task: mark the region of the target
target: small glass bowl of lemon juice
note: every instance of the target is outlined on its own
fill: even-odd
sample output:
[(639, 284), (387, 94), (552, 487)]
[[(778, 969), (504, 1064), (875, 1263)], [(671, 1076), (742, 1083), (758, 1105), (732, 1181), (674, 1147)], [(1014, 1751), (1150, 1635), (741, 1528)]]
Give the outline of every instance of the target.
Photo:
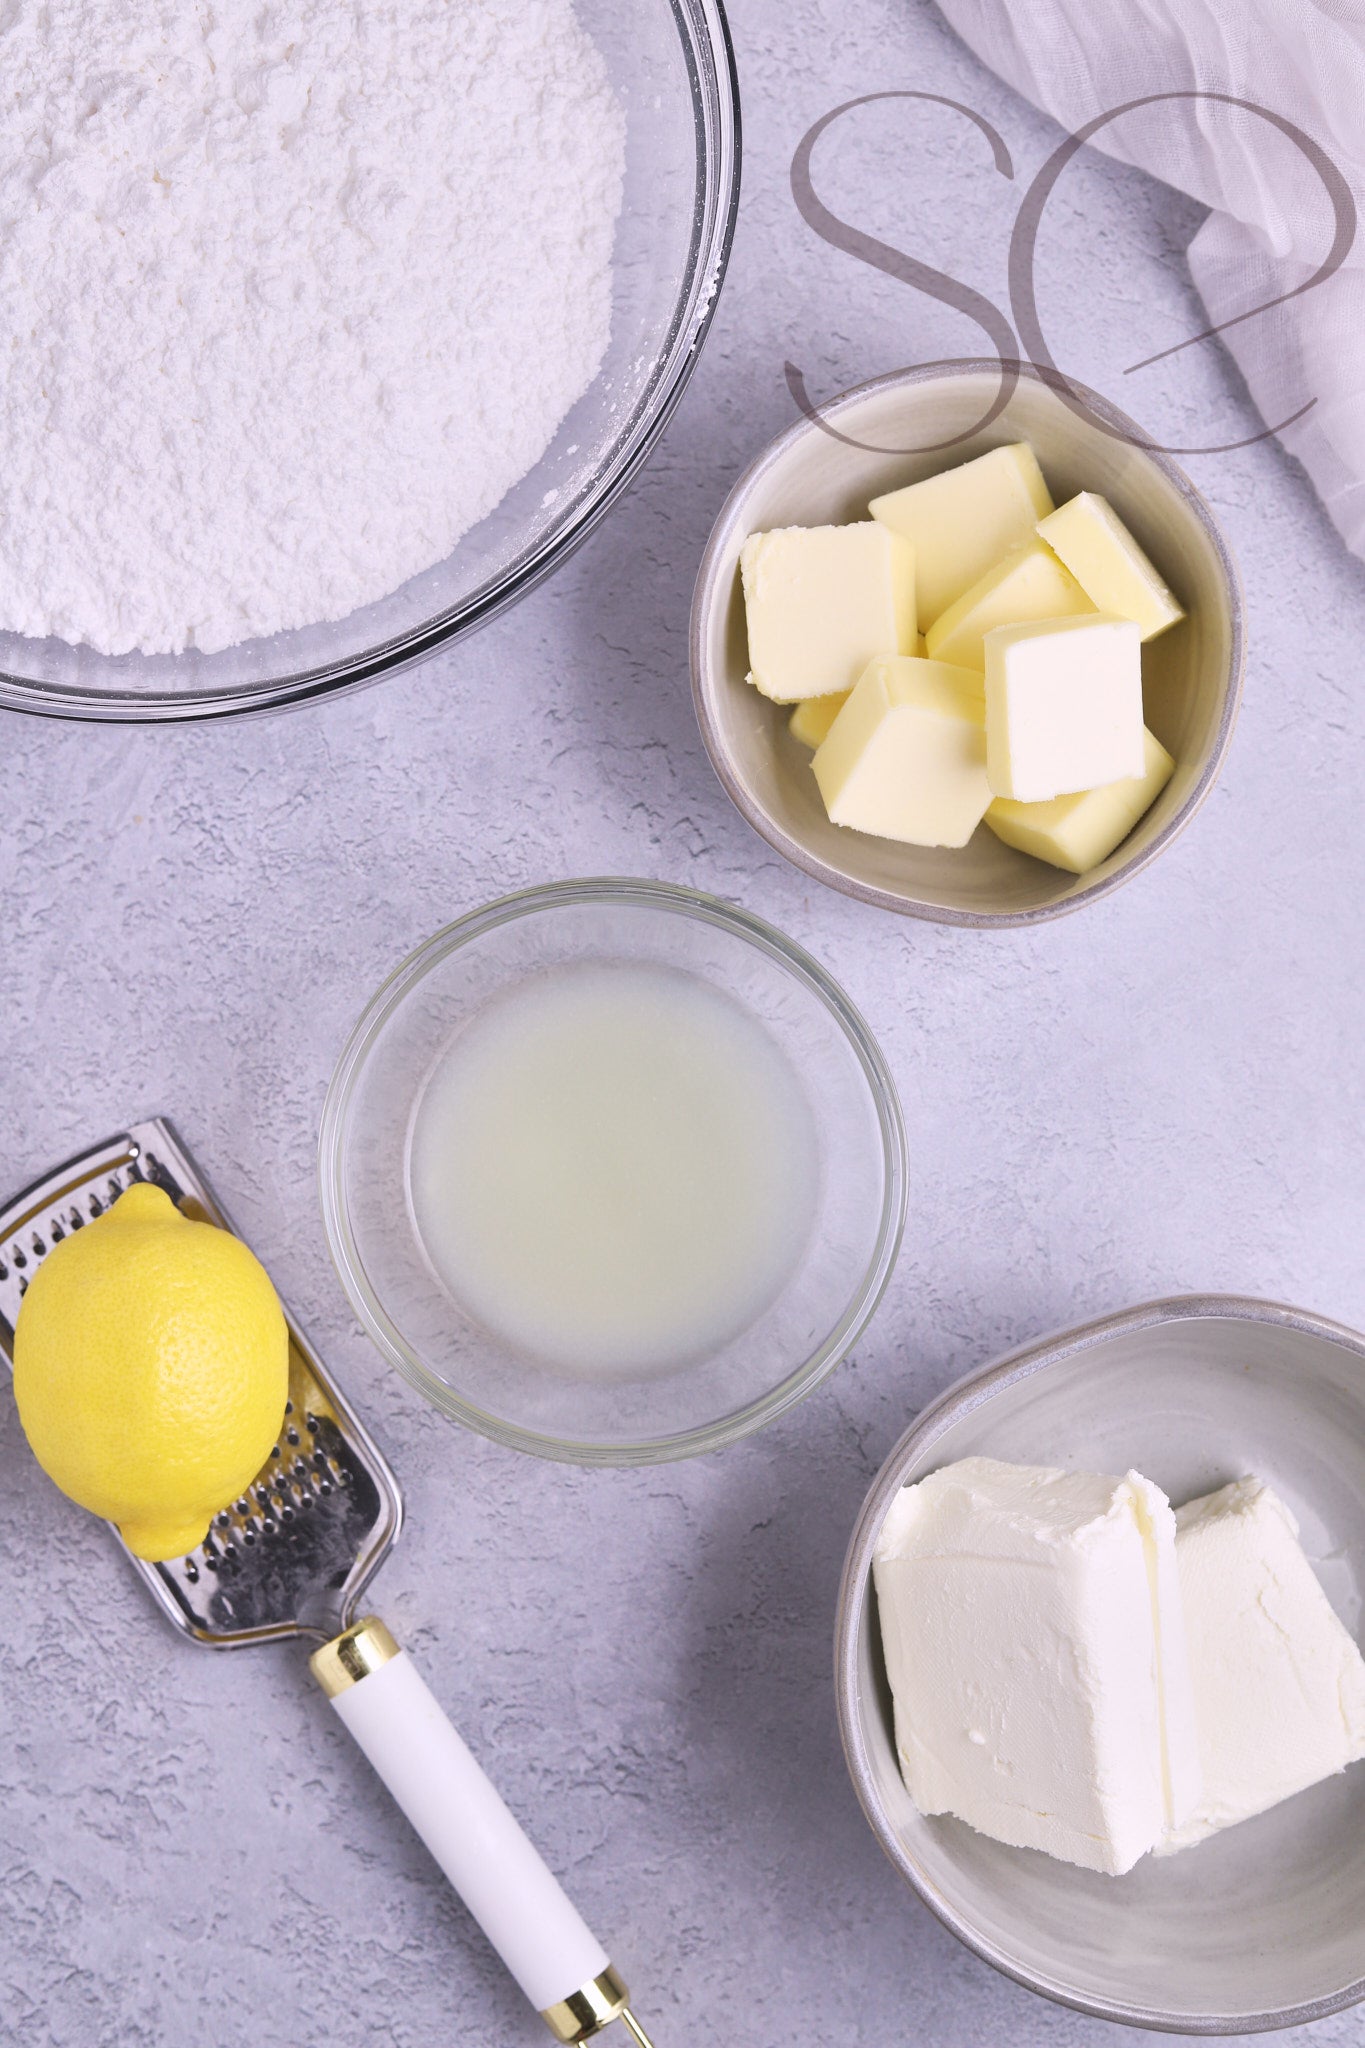
[(381, 1352), (446, 1414), (513, 1448), (587, 1464), (641, 1464), (685, 1456), (737, 1439), (783, 1411), (823, 1378), (859, 1337), (885, 1288), (898, 1250), (905, 1209), (905, 1140), (898, 1098), (878, 1046), (847, 997), (810, 956), (754, 915), (690, 890), (642, 881), (587, 879), (507, 896), (436, 934), (391, 974), (358, 1021), (331, 1081), (320, 1134), (320, 1185), (325, 1227), (345, 1292)]

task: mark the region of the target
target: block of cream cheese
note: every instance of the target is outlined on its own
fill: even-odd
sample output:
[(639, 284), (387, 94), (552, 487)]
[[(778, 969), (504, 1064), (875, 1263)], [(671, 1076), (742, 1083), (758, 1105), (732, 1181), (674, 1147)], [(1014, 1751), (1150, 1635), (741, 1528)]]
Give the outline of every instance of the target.
[(1096, 609), (1072, 575), (1049, 548), (1034, 537), (997, 562), (940, 617), (925, 635), (929, 656), (980, 670), (985, 668), (984, 635), (995, 627), (1077, 614), (1093, 614)]
[(1038, 520), (1052, 511), (1054, 503), (1032, 450), (1025, 442), (995, 449), (962, 465), (871, 500), (872, 516), (908, 538), (915, 548), (920, 625), (925, 629), (1010, 548), (1032, 536)]
[(1037, 532), (1063, 562), (1099, 611), (1134, 620), (1144, 642), (1163, 632), (1184, 617), (1183, 610), (1156, 569), (1103, 496), (1084, 491), (1039, 522)]
[(1149, 730), (1144, 730), (1144, 773), (1140, 776), (1037, 803), (1023, 803), (996, 797), (985, 814), (985, 822), (1002, 841), (1038, 859), (1079, 875), (1087, 872), (1109, 856), (1145, 814), (1174, 772), (1173, 758)]
[(972, 1458), (949, 1466), (897, 1495), (876, 1544), (873, 1569), (902, 1773), (914, 1803), (926, 1815), (952, 1813), (985, 1835), (1111, 1874), (1123, 1873), (1192, 1812), (1200, 1792), (1191, 1690), (1176, 1575), (1174, 1519), (1164, 1494), (1137, 1474), (1114, 1478)]
[(1299, 1543), (1295, 1518), (1268, 1486), (1247, 1477), (1177, 1511), (1177, 1561), (1189, 1639), (1204, 1793), (1185, 1825), (1173, 1829), (1161, 1853), (1170, 1853), (1258, 1813), (1365, 1757), (1365, 1659), (1332, 1607)]
[(837, 692), (826, 695), (804, 699), (795, 706), (788, 721), (788, 729), (800, 743), (811, 749), (817, 748), (827, 736), (837, 714), (847, 700), (849, 692)]
[(1085, 616), (998, 627), (987, 635), (985, 687), (988, 777), (994, 795), (1029, 804), (1143, 775), (1146, 767), (1139, 634), (1133, 622), (1090, 612)]
[(850, 525), (781, 529), (749, 536), (741, 550), (741, 575), (747, 621), (751, 683), (770, 698), (784, 703), (851, 689), (873, 655), (910, 653), (916, 634), (914, 560), (910, 542), (872, 520)]
[(984, 709), (977, 676), (942, 663), (914, 657), (889, 657), (870, 661), (811, 762), (829, 816), (833, 823), (909, 844), (955, 847), (965, 845), (980, 822), (992, 795), (986, 779)]

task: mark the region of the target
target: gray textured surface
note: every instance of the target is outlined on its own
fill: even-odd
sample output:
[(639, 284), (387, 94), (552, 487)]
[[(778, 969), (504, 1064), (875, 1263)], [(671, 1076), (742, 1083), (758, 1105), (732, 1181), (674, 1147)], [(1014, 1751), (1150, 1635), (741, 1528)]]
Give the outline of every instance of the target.
[[(985, 938), (896, 921), (806, 887), (731, 814), (699, 749), (684, 672), (691, 573), (715, 509), (746, 458), (790, 417), (785, 357), (827, 392), (905, 361), (976, 351), (966, 323), (816, 242), (793, 213), (786, 165), (805, 126), (841, 99), (898, 84), (965, 98), (1001, 125), (1025, 179), (1055, 139), (1049, 126), (988, 78), (918, 0), (735, 0), (748, 144), (742, 226), (712, 342), (679, 415), (629, 502), (553, 583), (466, 647), (373, 693), (276, 721), (155, 733), (5, 722), (4, 1181), (10, 1186), (130, 1115), (169, 1108), (389, 1449), (406, 1483), (411, 1522), (378, 1599), (628, 1972), (661, 2043), (1100, 2043), (1108, 2030), (1030, 1999), (966, 1955), (899, 1886), (857, 1814), (834, 1736), (829, 1645), (838, 1567), (855, 1508), (884, 1452), (929, 1393), (1018, 1338), (1156, 1293), (1197, 1286), (1275, 1294), (1364, 1325), (1360, 906), (1363, 576), (1330, 532), (1294, 464), (1273, 444), (1189, 464), (1230, 531), (1247, 579), (1252, 651), (1243, 719), (1221, 787), (1182, 843), (1115, 899), (1037, 933)], [(456, 1432), (386, 1375), (349, 1320), (328, 1263), (313, 1193), (313, 1141), (328, 1070), (355, 1011), (387, 968), (434, 927), (509, 886), (591, 870), (679, 878), (739, 899), (782, 924), (833, 968), (879, 1032), (904, 1095), (914, 1171), (908, 1244), (885, 1308), (856, 1357), (784, 1424), (724, 1455), (654, 1473), (589, 1475), (534, 1465)], [(418, 2048), (541, 2037), (286, 1650), (219, 1659), (180, 1644), (155, 1620), (102, 1538), (33, 1467), (6, 1396), (0, 1402), (0, 1536), (5, 1592), (0, 1789), (0, 2033), (24, 2046), (213, 2048), (262, 2039)], [(1195, 215), (1127, 173), (1093, 160), (1073, 171), (1044, 233), (1042, 310), (1068, 366), (1176, 441), (1234, 439), (1256, 427), (1216, 347), (1125, 380), (1124, 364), (1199, 326), (1178, 253)], [(831, 206), (1000, 297), (1014, 196), (973, 129), (897, 105), (868, 109), (825, 142), (816, 173)], [(1315, 2048), (1365, 2039), (1359, 2015), (1312, 2029)]]

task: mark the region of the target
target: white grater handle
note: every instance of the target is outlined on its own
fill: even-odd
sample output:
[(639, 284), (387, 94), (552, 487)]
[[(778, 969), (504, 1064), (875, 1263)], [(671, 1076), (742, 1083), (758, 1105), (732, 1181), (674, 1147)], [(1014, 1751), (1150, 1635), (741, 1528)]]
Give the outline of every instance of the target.
[(528, 1997), (562, 2041), (582, 2040), (625, 2011), (627, 1994), (599, 1941), (592, 1934), (426, 1685), (415, 1665), (379, 1621), (369, 1617), (313, 1655), (312, 1669), (341, 1719)]

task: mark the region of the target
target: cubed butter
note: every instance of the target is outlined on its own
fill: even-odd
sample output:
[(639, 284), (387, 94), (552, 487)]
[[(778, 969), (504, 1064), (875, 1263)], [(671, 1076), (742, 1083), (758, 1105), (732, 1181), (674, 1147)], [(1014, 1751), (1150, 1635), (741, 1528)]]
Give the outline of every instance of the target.
[(1096, 609), (1076, 581), (1051, 550), (1034, 536), (992, 565), (927, 631), (926, 644), (929, 657), (980, 670), (985, 669), (984, 634), (1000, 626), (1091, 613)]
[(1144, 642), (1163, 632), (1185, 616), (1181, 607), (1153, 564), (1102, 496), (1083, 491), (1039, 522), (1037, 532), (1071, 572), (1098, 610), (1135, 621)]
[(1079, 875), (1098, 865), (1123, 841), (1159, 795), (1173, 772), (1174, 760), (1150, 731), (1144, 729), (1144, 773), (1140, 776), (1042, 802), (1024, 803), (996, 797), (985, 814), (985, 823), (1005, 843), (1040, 860)]
[(1365, 1756), (1365, 1663), (1355, 1642), (1333, 1610), (1298, 1540), (1295, 1518), (1265, 1483), (1248, 1477), (1177, 1510), (1176, 1555), (1194, 1686), (1203, 1791), (1190, 1819), (1171, 1830), (1162, 1850), (1168, 1854), (1262, 1811)]
[[(788, 729), (799, 743), (813, 750), (823, 743), (839, 711), (847, 700), (849, 692), (843, 691), (800, 701), (792, 711), (788, 721)], [(924, 635), (916, 633), (910, 653), (922, 658), (926, 653)]]
[(811, 749), (818, 748), (827, 736), (836, 716), (847, 700), (849, 692), (835, 692), (827, 695), (805, 699), (798, 703), (791, 714), (788, 723), (789, 730), (799, 743)]
[(956, 847), (966, 845), (991, 800), (985, 765), (984, 707), (977, 677), (942, 663), (914, 657), (880, 657), (869, 663), (811, 762), (829, 816), (834, 824), (914, 845)]
[(792, 527), (749, 536), (741, 552), (741, 574), (747, 620), (751, 683), (776, 702), (791, 702), (851, 689), (872, 656), (909, 653), (916, 633), (914, 555), (909, 541), (870, 519), (846, 526)]
[(902, 1490), (892, 1502), (874, 1551), (873, 1571), (899, 1759), (906, 1787), (922, 1814), (952, 1813), (987, 1836), (1111, 1874), (1123, 1873), (1192, 1813), (1201, 1791), (1192, 1693), (1176, 1570), (1174, 1517), (1163, 1493), (1134, 1472), (1121, 1479), (974, 1457), (953, 1464)]
[(875, 519), (908, 538), (915, 548), (919, 618), (925, 630), (1002, 555), (1033, 534), (1037, 521), (1051, 512), (1054, 504), (1032, 449), (1024, 442), (998, 448), (954, 468), (873, 499), (869, 508)]
[(1145, 775), (1145, 746), (1138, 628), (1132, 621), (1094, 614), (997, 627), (986, 636), (985, 700), (988, 781), (993, 795), (1031, 804)]

